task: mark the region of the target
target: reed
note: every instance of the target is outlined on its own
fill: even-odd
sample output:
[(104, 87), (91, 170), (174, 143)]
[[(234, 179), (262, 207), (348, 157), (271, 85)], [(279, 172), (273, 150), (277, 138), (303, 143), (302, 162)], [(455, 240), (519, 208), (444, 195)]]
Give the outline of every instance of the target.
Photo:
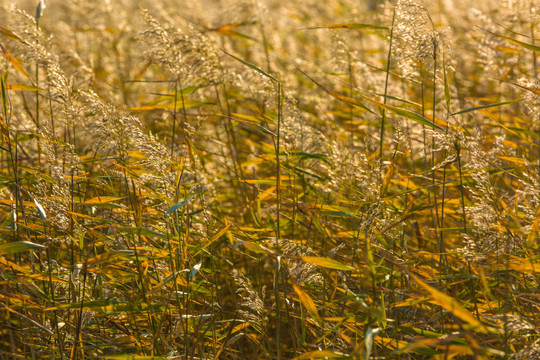
[(16, 7), (25, 2), (0, 1), (0, 359), (324, 359), (534, 359), (540, 356), (538, 297), (540, 210), (540, 86), (537, 79), (537, 3), (529, 0), (493, 2), (478, 0), (475, 9), (460, 1), (241, 1), (125, 1), (74, 1), (64, 4), (40, 1), (37, 17)]

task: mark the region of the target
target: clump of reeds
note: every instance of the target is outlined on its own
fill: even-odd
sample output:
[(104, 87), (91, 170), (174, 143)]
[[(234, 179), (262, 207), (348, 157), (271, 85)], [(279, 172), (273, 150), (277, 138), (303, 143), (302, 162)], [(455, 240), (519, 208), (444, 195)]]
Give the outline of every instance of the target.
[(477, 2), (474, 9), (461, 2), (407, 0), (358, 3), (345, 1), (233, 2), (154, 0), (136, 4), (125, 1), (51, 3), (30, 15), (6, 0), (0, 2), (0, 359), (314, 359), (318, 358), (497, 359), (532, 359), (538, 356), (540, 318), (537, 311), (540, 199), (538, 45), (538, 8), (534, 1)]

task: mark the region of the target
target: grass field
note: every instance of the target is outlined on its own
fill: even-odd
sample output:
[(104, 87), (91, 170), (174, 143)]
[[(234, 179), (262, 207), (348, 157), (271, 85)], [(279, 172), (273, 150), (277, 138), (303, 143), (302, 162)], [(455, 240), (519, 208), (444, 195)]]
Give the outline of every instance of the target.
[(539, 0), (466, 1), (240, 0), (173, 0), (0, 1), (0, 360), (82, 359), (540, 359), (540, 163)]

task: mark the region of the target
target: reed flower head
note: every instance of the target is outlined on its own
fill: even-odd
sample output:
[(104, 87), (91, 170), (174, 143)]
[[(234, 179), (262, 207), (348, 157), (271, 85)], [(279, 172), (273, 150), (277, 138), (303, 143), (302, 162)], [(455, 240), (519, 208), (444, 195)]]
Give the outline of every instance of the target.
[(140, 34), (140, 39), (147, 45), (146, 56), (152, 61), (163, 66), (173, 75), (174, 79), (178, 79), (183, 84), (216, 84), (221, 82), (224, 71), (219, 60), (216, 49), (208, 37), (187, 25), (185, 29), (175, 28), (171, 25), (164, 24), (152, 16), (148, 10), (142, 9), (142, 16), (146, 24), (146, 30)]
[(258, 294), (253, 288), (251, 281), (245, 276), (239, 273), (237, 270), (233, 270), (231, 274), (235, 284), (236, 289), (236, 293), (240, 298), (241, 300), (238, 311), (241, 316), (253, 326), (257, 328), (261, 332), (265, 328), (265, 324), (268, 320), (264, 313), (264, 305), (263, 301)]

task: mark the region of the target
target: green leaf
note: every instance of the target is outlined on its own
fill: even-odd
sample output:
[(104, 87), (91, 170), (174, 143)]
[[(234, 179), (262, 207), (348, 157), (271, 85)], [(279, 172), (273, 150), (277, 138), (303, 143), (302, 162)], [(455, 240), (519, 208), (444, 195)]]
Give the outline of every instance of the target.
[(344, 211), (337, 211), (325, 210), (321, 210), (320, 213), (321, 214), (326, 216), (335, 217), (346, 218), (354, 216)]
[(506, 40), (509, 42), (522, 47), (536, 52), (540, 52), (540, 47), (532, 44), (523, 42), (503, 35), (495, 33), (485, 29), (482, 29), (485, 31), (493, 35)]
[(262, 254), (273, 254), (273, 252), (269, 249), (257, 243), (247, 241), (239, 240), (242, 245), (249, 251)]
[(39, 249), (43, 249), (46, 247), (45, 246), (38, 244), (26, 241), (20, 241), (16, 242), (7, 243), (0, 245), (0, 255), (10, 254)]
[[(416, 102), (411, 101), (406, 99), (403, 99), (398, 97), (392, 96), (387, 94), (386, 96), (388, 100), (389, 99), (401, 102), (419, 107), (423, 106), (422, 105)], [(383, 97), (386, 95), (380, 93), (376, 93), (376, 95)]]
[(176, 204), (170, 208), (166, 211), (165, 215), (168, 215), (173, 212), (184, 206), (186, 204), (192, 199), (199, 194), (194, 194), (196, 195), (193, 195)]
[(223, 52), (228, 55), (247, 66), (258, 72), (274, 81), (279, 83), (280, 82), (278, 79), (264, 71), (255, 65), (248, 62), (236, 56), (229, 53), (222, 49)]
[(519, 102), (521, 100), (511, 100), (513, 101), (509, 101), (498, 103), (492, 104), (483, 106), (475, 107), (459, 111), (451, 114), (453, 116), (478, 110), (488, 108), (496, 107)]
[(107, 262), (117, 261), (115, 260), (119, 258), (133, 255), (134, 251), (132, 250), (115, 250), (111, 251), (99, 254), (89, 259), (88, 260), (87, 262), (90, 266), (90, 264), (95, 265)]
[(170, 100), (175, 98), (179, 99), (193, 93), (197, 90), (203, 87), (201, 86), (189, 86), (171, 93), (165, 94), (154, 94), (153, 92), (153, 95), (159, 95), (159, 97), (153, 100), (146, 105), (151, 105), (159, 103), (165, 101)]
[(444, 89), (445, 99), (448, 111), (450, 110), (450, 104), (451, 100), (450, 89), (448, 82), (447, 74), (446, 69), (446, 64), (444, 56), (443, 57), (443, 73)]
[(435, 128), (442, 131), (445, 131), (445, 129), (441, 127), (430, 121), (421, 115), (411, 111), (379, 102), (378, 100), (369, 98), (361, 94), (362, 97), (376, 105), (380, 108), (387, 110), (404, 117), (408, 119), (427, 126)]
[[(7, 97), (6, 90), (6, 85), (3, 76), (0, 76), (0, 87), (2, 99), (2, 115), (6, 116), (8, 111)], [(0, 130), (3, 135), (5, 141), (6, 139), (6, 134), (8, 133), (8, 129), (9, 119), (5, 119), (7, 120), (8, 124), (4, 123), (1, 116), (0, 118)], [(7, 137), (7, 140), (9, 140), (9, 137)]]
[(338, 270), (349, 271), (351, 271), (356, 270), (352, 267), (348, 265), (343, 264), (335, 260), (329, 258), (321, 257), (304, 256), (302, 259), (305, 262), (316, 265), (326, 268)]

